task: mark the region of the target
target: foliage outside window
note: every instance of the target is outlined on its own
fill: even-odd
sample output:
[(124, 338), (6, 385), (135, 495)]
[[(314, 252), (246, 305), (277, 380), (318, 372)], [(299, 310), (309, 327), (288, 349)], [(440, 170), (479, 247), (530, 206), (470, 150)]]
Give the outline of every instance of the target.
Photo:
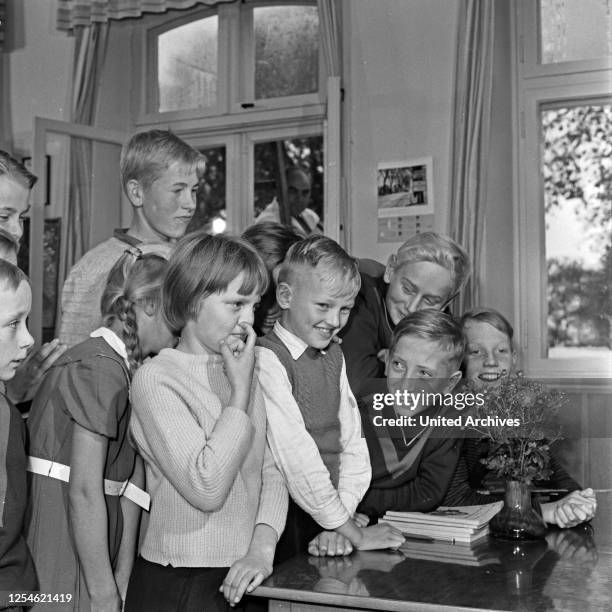
[(612, 339), (612, 296), (610, 290), (612, 265), (612, 104), (592, 104), (543, 110), (541, 114), (543, 137), (543, 156), (542, 165), (546, 227), (546, 258), (548, 277), (548, 353), (550, 357), (579, 356), (588, 353), (596, 355), (601, 351), (610, 351)]
[(605, 0), (517, 0), (517, 71), (516, 90), (520, 125), (517, 131), (519, 219), (518, 252), (521, 294), (521, 342), (526, 369), (531, 376), (601, 377), (612, 373), (612, 119), (612, 3)]

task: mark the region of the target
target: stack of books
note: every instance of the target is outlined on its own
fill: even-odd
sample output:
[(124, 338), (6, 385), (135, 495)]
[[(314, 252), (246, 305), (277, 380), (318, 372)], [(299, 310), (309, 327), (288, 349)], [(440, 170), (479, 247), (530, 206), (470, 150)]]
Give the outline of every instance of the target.
[(486, 540), (481, 540), (477, 543), (473, 544), (455, 543), (451, 541), (417, 539), (408, 538), (400, 550), (405, 557), (415, 559), (473, 566), (481, 566), (500, 563), (499, 556)]
[(380, 521), (392, 525), (402, 532), (408, 538), (433, 541), (438, 540), (467, 544), (476, 542), (487, 536), (489, 530), (488, 523), (503, 508), (503, 501), (482, 505), (454, 507), (441, 507), (429, 513), (388, 511)]

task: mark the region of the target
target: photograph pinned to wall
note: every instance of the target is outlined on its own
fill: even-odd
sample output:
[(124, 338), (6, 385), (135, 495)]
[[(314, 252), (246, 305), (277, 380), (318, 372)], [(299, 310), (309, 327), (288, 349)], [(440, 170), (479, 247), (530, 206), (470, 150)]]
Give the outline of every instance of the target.
[(382, 162), (378, 164), (377, 183), (378, 219), (382, 218), (421, 215), (432, 215), (434, 211), (433, 184), (433, 162), (431, 157), (406, 161)]

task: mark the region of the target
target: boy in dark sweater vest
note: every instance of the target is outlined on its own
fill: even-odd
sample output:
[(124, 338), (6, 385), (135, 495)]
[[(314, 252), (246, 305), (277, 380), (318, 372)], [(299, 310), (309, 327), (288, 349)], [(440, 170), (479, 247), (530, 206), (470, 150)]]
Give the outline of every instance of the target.
[(401, 546), (404, 539), (400, 532), (383, 525), (364, 528), (365, 517), (355, 516), (355, 510), (369, 484), (371, 472), (366, 442), (362, 437), (359, 411), (348, 383), (342, 350), (332, 339), (345, 324), (359, 289), (359, 274), (356, 262), (334, 241), (320, 235), (297, 242), (291, 247), (278, 273), (277, 300), (282, 312), (281, 319), (267, 336), (260, 340), (257, 373), (264, 393), (268, 423), (268, 441), (277, 464), (284, 476), (292, 499), (285, 531), (277, 547), (276, 563), (307, 549), (313, 554), (348, 554), (355, 548), (363, 550)]
[(457, 417), (460, 413), (453, 408), (456, 398), (451, 393), (461, 378), (460, 366), (464, 351), (465, 343), (461, 327), (447, 314), (431, 308), (411, 313), (398, 323), (391, 339), (386, 365), (386, 381), (380, 380), (382, 388), (362, 399), (359, 404), (372, 465), (372, 479), (370, 487), (358, 509), (373, 519), (380, 517), (387, 511), (410, 511), (429, 512), (441, 505), (456, 468), (461, 448), (458, 427), (444, 425), (446, 419)]

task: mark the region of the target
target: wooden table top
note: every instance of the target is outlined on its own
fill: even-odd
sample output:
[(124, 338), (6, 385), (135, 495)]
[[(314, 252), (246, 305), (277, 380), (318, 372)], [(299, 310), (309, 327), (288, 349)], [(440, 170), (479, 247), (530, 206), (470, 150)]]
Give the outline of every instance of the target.
[(599, 504), (598, 515), (593, 524), (569, 529), (551, 529), (544, 540), (520, 543), (489, 538), (472, 548), (411, 540), (404, 552), (356, 552), (347, 557), (312, 557), (304, 553), (277, 567), (273, 575), (256, 590), (255, 595), (280, 600), (341, 607), (352, 610), (480, 610), (576, 610), (582, 612), (612, 610), (612, 547), (610, 541), (612, 518), (610, 498)]

